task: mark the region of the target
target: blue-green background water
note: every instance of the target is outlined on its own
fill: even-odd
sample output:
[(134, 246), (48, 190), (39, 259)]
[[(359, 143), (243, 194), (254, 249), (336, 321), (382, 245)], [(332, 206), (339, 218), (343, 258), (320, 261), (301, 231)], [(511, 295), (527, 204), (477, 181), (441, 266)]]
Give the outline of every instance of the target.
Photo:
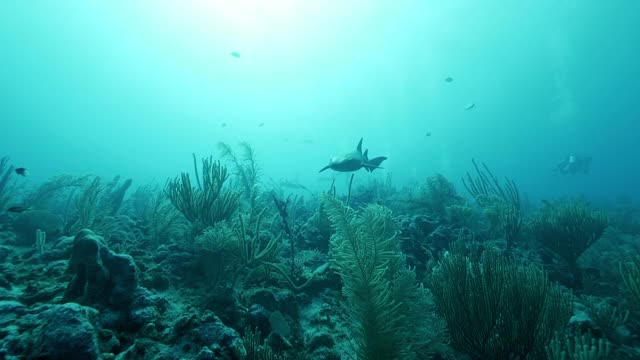
[[(419, 183), (436, 171), (456, 181), (471, 167), (471, 157), (487, 162), (495, 174), (512, 176), (531, 198), (584, 194), (597, 198), (613, 198), (619, 195), (637, 196), (640, 182), (640, 60), (640, 1), (290, 1), (29, 1), (7, 0), (0, 3), (0, 155), (10, 155), (13, 164), (31, 169), (33, 183), (61, 173), (111, 175), (120, 174), (139, 183), (159, 181), (191, 168), (191, 152), (201, 155), (218, 154), (216, 143), (246, 141), (253, 145), (266, 175), (295, 180), (313, 189), (327, 189), (332, 174), (318, 173), (332, 155), (352, 150), (361, 136), (372, 156), (388, 155), (384, 171), (357, 175), (356, 182), (391, 172), (396, 185)], [(550, 170), (570, 152), (594, 156), (590, 175), (560, 177)], [(337, 182), (344, 185), (348, 175), (340, 175)], [(234, 50), (242, 54), (238, 59), (230, 55)], [(466, 112), (468, 102), (477, 106)]]

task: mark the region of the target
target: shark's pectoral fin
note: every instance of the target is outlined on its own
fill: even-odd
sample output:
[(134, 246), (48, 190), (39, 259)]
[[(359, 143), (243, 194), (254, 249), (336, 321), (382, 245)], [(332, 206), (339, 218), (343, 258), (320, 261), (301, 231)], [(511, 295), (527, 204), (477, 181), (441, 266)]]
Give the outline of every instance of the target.
[(332, 165), (328, 165), (324, 167), (318, 172), (322, 172), (332, 167), (330, 166)]

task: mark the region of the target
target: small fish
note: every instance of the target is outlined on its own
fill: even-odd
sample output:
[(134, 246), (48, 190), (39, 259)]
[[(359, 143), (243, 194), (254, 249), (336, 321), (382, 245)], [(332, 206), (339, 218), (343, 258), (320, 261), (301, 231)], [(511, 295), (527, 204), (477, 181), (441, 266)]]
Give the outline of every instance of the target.
[(286, 188), (296, 190), (302, 190), (306, 191), (311, 192), (308, 188), (301, 184), (296, 182), (285, 180), (281, 181), (279, 185), (284, 188)]
[(227, 126), (227, 124), (228, 123), (224, 122), (221, 124), (221, 128), (222, 126), (223, 128)]
[(7, 209), (8, 212), (19, 213), (21, 213), (27, 210), (29, 210), (29, 207), (15, 206), (13, 207), (9, 207), (11, 208)]
[(453, 78), (449, 76), (450, 77), (447, 77), (443, 80), (448, 83), (449, 83), (453, 82)]
[(263, 127), (264, 125), (263, 121), (262, 123), (259, 124), (258, 127)]
[(16, 174), (23, 176), (25, 176), (29, 174), (28, 170), (26, 168), (20, 167), (15, 169)]
[(465, 106), (465, 110), (470, 110), (474, 108), (475, 107), (475, 103), (470, 103)]
[(427, 136), (425, 137), (430, 137), (431, 136), (431, 132), (429, 131), (427, 131), (425, 135)]
[(229, 54), (235, 58), (240, 58), (241, 56), (241, 54), (239, 52), (235, 51), (234, 51)]

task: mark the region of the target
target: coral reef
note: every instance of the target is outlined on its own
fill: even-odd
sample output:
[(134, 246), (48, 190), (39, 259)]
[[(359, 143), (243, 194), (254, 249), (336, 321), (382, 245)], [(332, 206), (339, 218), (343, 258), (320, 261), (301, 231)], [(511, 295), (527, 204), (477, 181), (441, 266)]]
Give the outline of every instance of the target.
[(597, 211), (584, 201), (548, 201), (539, 209), (525, 199), (513, 180), (498, 181), (486, 165), (473, 162), (475, 171), (466, 175), (464, 184), (471, 198), (465, 199), (445, 176), (436, 173), (411, 186), (397, 187), (390, 176), (373, 178), (345, 177), (344, 190), (338, 191), (334, 181), (328, 191), (318, 193), (292, 181), (265, 186), (254, 148), (244, 142), (236, 153), (229, 145), (219, 144), (222, 162), (194, 157), (194, 175), (185, 172), (163, 184), (135, 185), (130, 178), (62, 175), (37, 184), (13, 175), (6, 157), (0, 163), (0, 200), (24, 207), (0, 215), (0, 359), (306, 359), (311, 360), (368, 359), (554, 359), (573, 358), (630, 360), (640, 358), (640, 247), (636, 204), (627, 202), (601, 205)]

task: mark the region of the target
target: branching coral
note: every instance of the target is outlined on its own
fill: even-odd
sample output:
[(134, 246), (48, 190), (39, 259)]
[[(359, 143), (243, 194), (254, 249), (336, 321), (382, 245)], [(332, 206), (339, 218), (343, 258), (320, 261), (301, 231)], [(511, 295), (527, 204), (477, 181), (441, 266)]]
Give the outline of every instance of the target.
[(241, 201), (239, 205), (241, 209), (248, 208), (249, 217), (245, 220), (249, 226), (253, 226), (257, 220), (258, 213), (262, 211), (269, 200), (268, 196), (264, 196), (263, 188), (261, 185), (261, 170), (258, 165), (255, 152), (252, 146), (246, 142), (239, 143), (240, 150), (240, 154), (236, 153), (231, 146), (219, 141), (218, 146), (220, 150), (221, 158), (225, 159), (230, 161), (237, 183), (232, 184), (241, 189)]
[(486, 210), (489, 215), (493, 215), (494, 223), (494, 227), (499, 227), (504, 235), (507, 245), (509, 251), (513, 246), (521, 229), (523, 221), (520, 195), (516, 183), (512, 179), (506, 178), (502, 185), (489, 169), (485, 163), (482, 163), (483, 169), (480, 169), (474, 160), (472, 160), (476, 174), (474, 178), (468, 171), (465, 178), (462, 179), (463, 184), (467, 190), (473, 197), (478, 205)]
[(336, 232), (332, 240), (332, 266), (342, 279), (348, 317), (353, 333), (359, 359), (403, 359), (426, 358), (432, 352), (441, 347), (445, 338), (443, 322), (430, 311), (433, 306), (430, 291), (417, 284), (415, 272), (405, 267), (404, 260), (396, 236), (396, 225), (390, 211), (382, 206), (372, 205), (357, 213), (334, 197), (325, 196), (324, 201), (328, 213)]
[(472, 259), (457, 251), (443, 258), (429, 280), (437, 306), (447, 321), (454, 345), (471, 355), (475, 359), (534, 359), (541, 358), (554, 333), (565, 325), (571, 315), (572, 300), (571, 295), (563, 292), (556, 286), (549, 283), (545, 273), (539, 266), (520, 266), (493, 251), (484, 252), (478, 259)]
[(30, 206), (41, 208), (45, 208), (50, 204), (48, 203), (58, 195), (62, 194), (69, 189), (76, 189), (85, 186), (90, 177), (86, 176), (60, 175), (51, 178), (41, 185), (24, 200), (24, 203)]
[(583, 360), (594, 360), (607, 359), (610, 354), (610, 343), (605, 339), (596, 339), (589, 335), (579, 335), (571, 336), (567, 335), (563, 338), (557, 333), (555, 337), (546, 349), (547, 359), (552, 360), (564, 360), (568, 359)]
[(266, 263), (272, 263), (276, 261), (276, 255), (280, 249), (281, 241), (281, 235), (272, 239), (262, 248), (260, 244), (260, 231), (261, 221), (264, 210), (258, 215), (258, 218), (255, 228), (252, 232), (253, 236), (250, 235), (245, 226), (242, 216), (239, 216), (239, 226), (236, 230), (236, 235), (239, 242), (240, 256), (243, 266), (250, 267)]
[(396, 189), (392, 183), (392, 174), (388, 172), (384, 180), (378, 177), (369, 178), (366, 184), (357, 186), (352, 192), (350, 204), (356, 207), (363, 206), (369, 203), (388, 204), (393, 200), (393, 197), (396, 193)]
[(249, 360), (285, 360), (288, 358), (283, 355), (277, 353), (265, 342), (261, 343), (261, 332), (257, 328), (253, 329), (248, 326), (245, 330), (245, 334), (243, 338), (243, 344), (246, 351), (246, 356), (242, 358)]
[(149, 230), (149, 239), (152, 244), (158, 245), (165, 242), (175, 235), (177, 236), (185, 233), (187, 228), (186, 220), (182, 217), (180, 212), (175, 208), (165, 193), (156, 186), (141, 186), (136, 189), (131, 198), (131, 203), (133, 214), (136, 217), (143, 220)]
[(237, 222), (232, 226), (227, 222), (220, 222), (214, 227), (207, 228), (202, 235), (196, 237), (194, 245), (203, 258), (204, 268), (210, 278), (212, 284), (224, 283), (235, 285), (240, 276), (247, 272), (251, 274), (261, 270), (268, 276), (276, 274), (282, 277), (293, 290), (300, 290), (309, 284), (313, 278), (313, 276), (300, 285), (296, 283), (284, 264), (277, 258), (282, 245), (282, 233), (276, 236), (270, 236), (269, 231), (261, 230), (262, 219), (265, 211), (263, 209), (258, 215), (254, 227), (249, 227), (243, 216), (239, 213)]
[(9, 161), (7, 157), (2, 157), (0, 160), (0, 209), (2, 210), (6, 209), (8, 203), (12, 198), (13, 194), (9, 182), (14, 170), (13, 166), (8, 165), (8, 161)]
[(303, 283), (299, 285), (292, 279), (293, 274), (289, 273), (286, 266), (278, 260), (277, 256), (282, 246), (282, 233), (274, 237), (267, 241), (266, 246), (261, 244), (260, 228), (263, 215), (265, 210), (262, 210), (258, 215), (254, 230), (248, 232), (243, 218), (239, 215), (239, 226), (236, 227), (236, 237), (240, 250), (241, 269), (246, 268), (252, 269), (253, 268), (262, 267), (281, 276), (292, 289), (298, 291), (304, 288), (313, 280), (313, 275)]
[(100, 177), (96, 176), (93, 180), (75, 200), (76, 210), (76, 220), (70, 228), (70, 233), (76, 233), (82, 229), (87, 228), (92, 228), (98, 214), (98, 200), (105, 187), (101, 183)]
[(242, 185), (244, 197), (250, 201), (255, 201), (255, 200), (259, 194), (259, 181), (261, 172), (257, 164), (255, 152), (249, 143), (244, 142), (240, 144), (242, 151), (242, 155), (238, 156), (228, 144), (221, 142), (217, 144), (221, 152), (221, 157), (228, 159), (232, 162), (236, 173)]
[(422, 187), (423, 196), (428, 202), (431, 208), (436, 214), (440, 215), (444, 214), (448, 206), (456, 205), (460, 205), (463, 203), (463, 199), (458, 194), (453, 184), (440, 174), (434, 174), (436, 175), (429, 176), (426, 181), (426, 187)]
[(100, 207), (104, 208), (107, 213), (112, 216), (116, 215), (121, 207), (125, 196), (132, 183), (132, 179), (127, 179), (120, 185), (120, 177), (118, 174), (111, 182), (106, 185), (100, 200)]
[(416, 192), (410, 188), (405, 188), (404, 193), (400, 195), (401, 201), (398, 201), (405, 205), (409, 209), (416, 211), (427, 212), (442, 218), (447, 218), (447, 208), (453, 206), (460, 206), (464, 205), (465, 201), (456, 191), (454, 185), (450, 182), (441, 174), (435, 174), (427, 178), (424, 184), (420, 185)]
[(202, 159), (202, 179), (198, 175), (198, 169), (195, 165), (197, 188), (192, 185), (189, 174), (183, 172), (180, 176), (168, 181), (165, 187), (165, 192), (173, 204), (192, 224), (194, 233), (199, 234), (207, 227), (212, 226), (221, 221), (229, 219), (239, 205), (239, 193), (233, 190), (223, 188), (228, 178), (227, 168), (218, 161), (213, 161), (212, 157)]
[(635, 257), (628, 261), (622, 262), (619, 265), (619, 271), (622, 278), (625, 286), (627, 290), (630, 294), (632, 299), (635, 304), (640, 305), (640, 255)]
[[(90, 228), (104, 236), (104, 231), (112, 231), (115, 218), (120, 207), (126, 191), (131, 184), (130, 180), (125, 181), (123, 185), (118, 186), (120, 177), (116, 176), (113, 181), (104, 184), (100, 176), (95, 176), (90, 182), (86, 183), (90, 177), (59, 176), (51, 179), (40, 187), (29, 197), (33, 202), (42, 206), (48, 205), (52, 208), (55, 203), (51, 200), (61, 199), (55, 195), (62, 195), (66, 191), (68, 195), (64, 209), (65, 227), (66, 231), (73, 234), (84, 228)], [(76, 188), (85, 184), (80, 192), (76, 192)], [(71, 187), (72, 191), (68, 191)]]
[(223, 222), (213, 227), (208, 228), (200, 235), (195, 238), (194, 244), (198, 254), (202, 260), (202, 269), (206, 276), (210, 285), (216, 285), (220, 283), (230, 283), (233, 279), (240, 263), (240, 243), (232, 228)]
[(548, 202), (532, 222), (532, 229), (537, 239), (546, 247), (564, 259), (569, 264), (569, 270), (575, 274), (577, 273), (577, 259), (594, 243), (599, 239), (608, 225), (608, 218), (606, 214), (600, 211), (593, 210), (583, 203), (579, 202), (562, 202), (554, 204)]

